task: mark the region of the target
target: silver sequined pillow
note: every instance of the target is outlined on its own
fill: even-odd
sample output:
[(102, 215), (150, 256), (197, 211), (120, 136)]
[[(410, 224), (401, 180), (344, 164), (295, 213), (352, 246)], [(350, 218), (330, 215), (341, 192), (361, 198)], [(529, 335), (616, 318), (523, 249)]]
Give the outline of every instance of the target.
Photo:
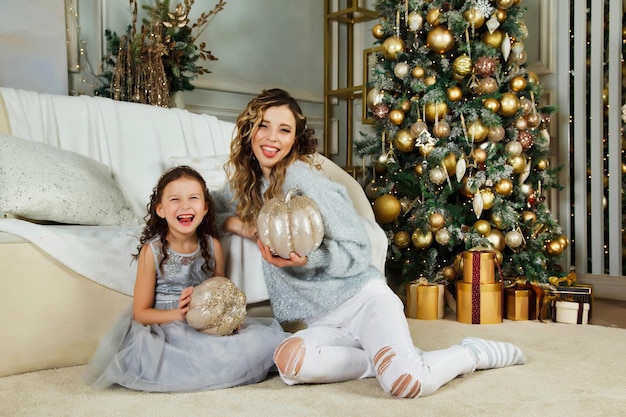
[(40, 221), (50, 221), (70, 224), (97, 225), (137, 224), (138, 220), (129, 208), (107, 166), (91, 158), (40, 143), (7, 135), (0, 135), (0, 212), (6, 212), (23, 218)]

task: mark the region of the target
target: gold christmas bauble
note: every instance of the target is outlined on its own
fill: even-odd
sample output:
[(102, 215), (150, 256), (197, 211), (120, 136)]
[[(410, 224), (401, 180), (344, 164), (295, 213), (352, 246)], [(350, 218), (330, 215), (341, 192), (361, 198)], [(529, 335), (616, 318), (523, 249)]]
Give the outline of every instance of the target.
[(541, 123), (541, 118), (537, 112), (531, 112), (525, 116), (527, 123), (530, 128), (538, 128)]
[(531, 85), (538, 85), (539, 83), (539, 79), (538, 75), (534, 72), (530, 71), (527, 73), (528, 81)]
[(401, 204), (399, 200), (394, 196), (388, 194), (384, 194), (378, 197), (377, 197), (373, 204), (373, 209), (376, 219), (379, 223), (384, 224), (390, 223), (397, 219), (397, 218), (401, 213)]
[(535, 168), (540, 171), (544, 171), (548, 169), (549, 167), (549, 160), (547, 159), (542, 159), (538, 161), (537, 162)]
[(393, 60), (397, 59), (398, 55), (405, 51), (405, 45), (404, 41), (400, 38), (396, 36), (393, 36), (386, 38), (382, 45), (382, 53), (385, 58), (389, 60)]
[(522, 245), (524, 241), (523, 235), (519, 232), (516, 230), (512, 230), (514, 231), (509, 231), (505, 236), (505, 241), (506, 245), (514, 251), (517, 251)]
[(414, 167), (414, 171), (416, 175), (421, 176), (423, 175), (423, 165), (421, 164), (416, 164)]
[(452, 66), (453, 71), (457, 74), (461, 76), (465, 76), (471, 73), (472, 69), (472, 60), (468, 55), (464, 54), (454, 59)]
[(519, 174), (523, 172), (526, 166), (526, 160), (524, 156), (522, 155), (515, 155), (508, 158), (507, 163), (512, 166), (513, 170), (512, 170), (514, 174)]
[(495, 213), (492, 212), (490, 218), (491, 223), (497, 228), (500, 229), (504, 228), (503, 227), (503, 219), (499, 214)]
[(410, 111), (411, 107), (411, 102), (409, 99), (405, 99), (401, 102), (400, 106), (403, 112), (404, 111), (406, 113)]
[(497, 29), (490, 33), (489, 31), (485, 31), (481, 37), (481, 41), (491, 47), (499, 50), (504, 39), (504, 34), (501, 30)]
[(446, 180), (447, 176), (445, 170), (440, 167), (436, 166), (429, 171), (429, 178), (434, 184), (439, 185), (443, 184)]
[(454, 47), (455, 43), (454, 37), (452, 33), (445, 25), (439, 25), (434, 27), (428, 32), (426, 42), (428, 47), (434, 52), (442, 54), (450, 51)]
[(472, 7), (465, 11), (463, 14), (464, 19), (468, 22), (473, 29), (480, 28), (485, 22), (485, 18), (482, 13), (478, 13), (475, 8)]
[(447, 266), (443, 268), (441, 272), (442, 276), (446, 281), (451, 282), (455, 280), (456, 278), (456, 272), (455, 268), (450, 266)]
[(569, 239), (564, 235), (560, 235), (555, 239), (560, 243), (563, 250), (567, 248), (569, 244)]
[(546, 252), (549, 256), (557, 256), (561, 254), (563, 250), (563, 248), (558, 240), (549, 240), (545, 242), (545, 246)]
[(492, 227), (490, 233), (486, 236), (487, 240), (493, 245), (493, 248), (499, 251), (503, 251), (505, 248), (505, 242), (503, 233), (498, 229)]
[(522, 218), (522, 223), (527, 224), (532, 224), (536, 222), (537, 220), (537, 216), (534, 212), (527, 210), (522, 212), (521, 220)]
[(534, 191), (534, 190), (531, 184), (526, 183), (522, 183), (521, 185), (520, 183), (519, 189), (522, 194), (527, 197), (531, 195)]
[(450, 234), (449, 230), (445, 227), (440, 228), (435, 234), (435, 239), (437, 243), (444, 246), (448, 244), (450, 240)]
[(411, 242), (411, 237), (409, 233), (405, 231), (400, 231), (394, 234), (394, 243), (399, 249), (403, 249), (408, 248)]
[(508, 196), (512, 194), (513, 190), (513, 183), (511, 179), (507, 178), (502, 178), (501, 180), (497, 182), (494, 186), (494, 190), (499, 194), (503, 196)]
[(462, 89), (460, 87), (456, 86), (451, 86), (453, 87), (448, 88), (446, 92), (447, 96), (448, 99), (453, 102), (457, 102), (461, 100), (463, 97)]
[(511, 156), (515, 156), (520, 155), (523, 151), (523, 147), (521, 143), (516, 140), (515, 140), (508, 142), (505, 147), (505, 151), (511, 155)]
[(377, 186), (375, 182), (369, 182), (365, 187), (365, 192), (367, 196), (370, 200), (374, 200), (379, 194), (379, 189), (378, 184)]
[(507, 13), (505, 10), (501, 9), (496, 9), (495, 12), (496, 17), (498, 21), (498, 22), (503, 23), (507, 18)]
[(410, 68), (408, 64), (405, 62), (398, 62), (394, 67), (394, 74), (396, 77), (400, 79), (404, 79), (409, 73)]
[(505, 130), (502, 126), (498, 125), (499, 126), (493, 126), (489, 128), (488, 137), (490, 142), (496, 143), (501, 141), (505, 136)]
[(517, 92), (523, 91), (526, 87), (527, 85), (527, 81), (523, 76), (519, 75), (518, 75), (514, 77), (509, 81), (509, 85), (512, 91)]
[(375, 106), (381, 103), (384, 97), (384, 92), (375, 87), (372, 87), (368, 92), (366, 96), (366, 105), (369, 110), (373, 110)]
[(500, 108), (500, 101), (495, 98), (491, 97), (484, 100), (483, 101), (483, 106), (487, 109), (494, 113), (498, 112)]
[(490, 234), (492, 228), (489, 222), (481, 219), (476, 221), (473, 226), (474, 230), (482, 236), (486, 236)]
[(399, 130), (394, 137), (393, 141), (395, 148), (401, 152), (407, 153), (412, 152), (415, 148), (415, 140), (408, 128), (404, 128)]
[(406, 20), (409, 28), (409, 30), (413, 31), (413, 32), (421, 30), (423, 26), (423, 20), (424, 20), (420, 12), (414, 11), (412, 11), (408, 16)]
[(423, 78), (425, 74), (425, 71), (423, 67), (417, 66), (413, 68), (412, 73), (411, 73), (413, 78), (420, 79), (418, 78)]
[(488, 132), (488, 128), (484, 125), (480, 119), (477, 119), (467, 124), (467, 129), (468, 137), (475, 142), (480, 142), (484, 140), (487, 136)]
[(456, 171), (457, 161), (457, 157), (455, 153), (450, 151), (442, 161), (443, 164), (445, 168), (448, 173), (448, 175), (455, 175)]
[(474, 194), (474, 193), (468, 184), (467, 177), (462, 178), (462, 185), (458, 190), (460, 194), (467, 198), (472, 198)]
[(435, 75), (430, 75), (425, 78), (424, 83), (426, 86), (430, 86), (434, 85), (437, 81), (437, 79)]
[(411, 239), (414, 247), (418, 249), (426, 249), (431, 246), (433, 238), (432, 232), (428, 231), (423, 233), (417, 228), (413, 233)]
[(429, 217), (429, 223), (431, 230), (431, 231), (435, 232), (441, 229), (445, 224), (445, 218), (441, 213), (437, 212), (433, 212)]
[(414, 137), (418, 137), (421, 133), (427, 130), (428, 128), (427, 124), (423, 121), (423, 120), (419, 119), (411, 125), (411, 133), (412, 133)]
[(381, 175), (385, 175), (387, 171), (387, 167), (386, 163), (378, 162), (376, 162), (374, 166), (374, 171), (375, 169), (376, 174)]
[(389, 113), (388, 117), (391, 123), (392, 123), (397, 126), (401, 124), (404, 121), (405, 115), (403, 111), (399, 109), (394, 109), (389, 112)]
[(449, 136), (451, 132), (451, 128), (448, 122), (444, 121), (440, 121), (434, 125), (432, 132), (438, 138), (445, 138)]
[(438, 8), (433, 8), (428, 11), (426, 16), (426, 20), (431, 26), (435, 26), (439, 24), (439, 19), (441, 16), (441, 10)]
[(524, 115), (528, 115), (532, 110), (533, 106), (532, 101), (525, 97), (521, 97), (523, 98), (520, 98), (520, 108), (521, 108)]
[(496, 0), (496, 7), (503, 10), (506, 10), (513, 6), (515, 4), (515, 0)]
[(521, 131), (523, 131), (527, 129), (528, 128), (528, 124), (527, 120), (523, 117), (519, 117), (515, 120), (514, 124), (515, 128)]
[(485, 188), (480, 190), (480, 192), (483, 202), (483, 209), (488, 210), (492, 208), (494, 204), (495, 200), (495, 196), (492, 191), (491, 188)]
[(504, 117), (510, 117), (514, 116), (517, 112), (519, 108), (519, 100), (518, 96), (512, 93), (505, 92), (501, 96), (500, 101), (501, 105), (500, 109), (499, 114)]
[(480, 148), (475, 148), (473, 152), (473, 158), (476, 163), (480, 164), (486, 162), (487, 158), (487, 153), (484, 149)]
[(444, 118), (448, 110), (447, 103), (443, 102), (434, 103), (429, 101), (424, 107), (424, 115), (426, 120), (433, 123), (436, 119), (440, 120)]
[(516, 21), (519, 35), (519, 39), (522, 40), (527, 38), (529, 34), (527, 26), (525, 22), (523, 21)]
[(372, 28), (372, 34), (374, 38), (379, 39), (383, 39), (384, 37), (384, 32), (382, 24), (378, 23), (379, 24), (375, 24)]
[(462, 253), (460, 253), (456, 255), (453, 263), (453, 266), (457, 274), (462, 274), (463, 272), (463, 260)]
[(485, 78), (481, 78), (478, 82), (478, 90), (480, 94), (489, 94), (493, 93), (498, 89), (498, 85), (497, 80), (492, 77), (483, 77)]

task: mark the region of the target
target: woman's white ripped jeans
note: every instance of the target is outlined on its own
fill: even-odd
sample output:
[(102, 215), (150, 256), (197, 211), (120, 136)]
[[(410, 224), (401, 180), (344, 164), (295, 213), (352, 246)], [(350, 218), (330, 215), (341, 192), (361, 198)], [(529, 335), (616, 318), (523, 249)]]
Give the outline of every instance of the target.
[(290, 385), (305, 383), (328, 383), (373, 377), (377, 378), (384, 391), (398, 397), (416, 398), (428, 395), (459, 375), (471, 372), (475, 366), (475, 360), (467, 349), (459, 345), (425, 353), (413, 345), (402, 303), (383, 280), (375, 280), (365, 285), (359, 293), (339, 308), (323, 317), (307, 321), (307, 328), (297, 332), (282, 342), (275, 350), (274, 361), (284, 382)]

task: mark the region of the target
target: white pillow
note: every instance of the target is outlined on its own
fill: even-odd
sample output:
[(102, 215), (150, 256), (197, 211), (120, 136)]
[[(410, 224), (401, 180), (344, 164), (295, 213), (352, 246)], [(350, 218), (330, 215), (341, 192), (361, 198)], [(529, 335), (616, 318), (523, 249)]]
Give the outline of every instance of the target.
[(226, 174), (224, 169), (224, 165), (228, 159), (230, 155), (215, 155), (213, 156), (196, 157), (184, 156), (173, 156), (169, 158), (167, 168), (172, 168), (181, 165), (186, 165), (198, 171), (203, 177), (210, 192), (223, 188), (227, 179)]
[(23, 218), (41, 221), (51, 221), (69, 224), (100, 225), (136, 224), (139, 220), (128, 207), (126, 202), (107, 166), (93, 159), (68, 151), (41, 143), (23, 139), (8, 135), (0, 135), (0, 210)]

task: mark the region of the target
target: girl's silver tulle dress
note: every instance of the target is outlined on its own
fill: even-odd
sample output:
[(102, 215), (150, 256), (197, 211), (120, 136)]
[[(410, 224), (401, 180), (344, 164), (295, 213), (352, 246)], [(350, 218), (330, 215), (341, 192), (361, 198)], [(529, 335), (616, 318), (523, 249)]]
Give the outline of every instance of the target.
[[(132, 304), (124, 312), (108, 334), (103, 337), (97, 350), (83, 375), (86, 382), (98, 390), (116, 384), (135, 390), (159, 392), (182, 392), (218, 389), (259, 382), (265, 379), (273, 364), (273, 353), (275, 348), (287, 335), (274, 318), (247, 318), (238, 331), (231, 336), (213, 336), (199, 332), (182, 320), (159, 325), (145, 325), (133, 320)], [(161, 273), (159, 266), (161, 256), (161, 244), (157, 235), (145, 244), (150, 244), (155, 258), (157, 273), (155, 308), (164, 309), (176, 309), (182, 289), (199, 284), (207, 278), (201, 267), (204, 262), (199, 249), (193, 254), (180, 254), (168, 249), (168, 259)]]

